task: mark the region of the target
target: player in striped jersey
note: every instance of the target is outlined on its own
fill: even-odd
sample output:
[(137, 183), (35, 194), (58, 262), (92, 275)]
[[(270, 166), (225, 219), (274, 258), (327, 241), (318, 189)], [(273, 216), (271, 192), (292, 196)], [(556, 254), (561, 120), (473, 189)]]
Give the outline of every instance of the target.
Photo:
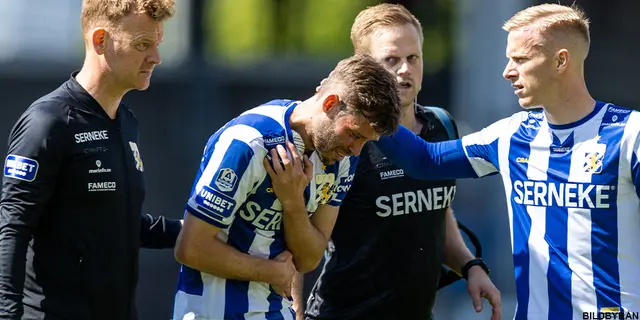
[[(366, 141), (378, 139), (380, 135), (390, 134), (397, 129), (400, 115), (399, 100), (395, 79), (386, 69), (368, 56), (357, 55), (339, 62), (327, 82), (329, 86), (305, 101), (275, 100), (243, 113), (212, 135), (208, 141), (186, 210), (183, 230), (176, 245), (176, 258), (182, 264), (174, 306), (173, 319), (295, 319), (290, 294), (294, 273), (312, 271), (322, 258), (342, 200), (350, 188), (361, 148)], [(297, 135), (301, 153), (292, 144)]]
[(585, 312), (640, 312), (640, 251), (637, 246), (640, 241), (640, 164), (638, 160), (640, 123), (640, 113), (611, 104), (594, 100), (587, 90), (583, 73), (590, 40), (587, 17), (579, 8), (552, 4), (529, 7), (515, 15), (503, 26), (509, 32), (506, 52), (509, 60), (503, 74), (512, 84), (523, 108), (541, 107), (542, 110), (521, 112), (495, 123), (481, 131), (451, 142), (427, 143), (403, 127), (393, 137), (380, 139), (379, 148), (410, 175), (422, 179), (473, 178), (500, 173), (504, 183), (510, 221), (517, 296), (516, 319), (583, 319)]

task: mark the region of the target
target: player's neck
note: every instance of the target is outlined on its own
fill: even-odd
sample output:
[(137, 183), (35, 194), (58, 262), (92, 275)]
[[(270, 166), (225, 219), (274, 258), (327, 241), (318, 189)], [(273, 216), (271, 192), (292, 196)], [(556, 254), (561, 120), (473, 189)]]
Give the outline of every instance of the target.
[(574, 123), (582, 119), (588, 115), (594, 110), (596, 102), (589, 93), (584, 83), (582, 83), (573, 87), (567, 87), (563, 90), (560, 90), (559, 93), (554, 102), (543, 105), (548, 123), (555, 125), (562, 125)]
[(289, 119), (289, 123), (292, 130), (294, 130), (299, 133), (305, 145), (305, 153), (312, 152), (315, 148), (311, 136), (307, 133), (312, 131), (312, 124), (313, 114), (309, 112), (311, 106), (310, 98), (298, 104), (291, 114)]
[(421, 131), (422, 127), (422, 123), (417, 120), (415, 113), (415, 107), (414, 102), (410, 104), (402, 107), (401, 114), (400, 124), (417, 134)]
[(81, 86), (97, 101), (111, 119), (115, 119), (117, 114), (118, 108), (124, 94), (123, 90), (118, 89), (113, 85), (108, 76), (107, 73), (99, 69), (98, 65), (93, 65), (86, 63), (76, 76), (76, 79)]

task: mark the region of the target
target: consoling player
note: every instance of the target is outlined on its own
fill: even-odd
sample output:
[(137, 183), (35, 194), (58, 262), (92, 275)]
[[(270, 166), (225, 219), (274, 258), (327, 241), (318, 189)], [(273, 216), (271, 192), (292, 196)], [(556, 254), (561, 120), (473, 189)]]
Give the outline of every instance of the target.
[(541, 107), (542, 111), (524, 111), (497, 122), (481, 131), (451, 142), (427, 143), (405, 128), (401, 128), (394, 136), (380, 139), (378, 146), (409, 175), (420, 179), (473, 178), (500, 173), (504, 182), (511, 228), (517, 295), (516, 319), (581, 319), (584, 312), (640, 312), (640, 232), (640, 163), (638, 159), (640, 144), (640, 113), (591, 98), (584, 81), (584, 64), (590, 45), (589, 23), (584, 13), (577, 8), (555, 4), (543, 4), (520, 11), (504, 24), (508, 37), (506, 52), (508, 60), (503, 76), (510, 81), (523, 109)]
[[(290, 299), (291, 283), (296, 272), (305, 272), (315, 269), (324, 254), (342, 200), (352, 182), (358, 156), (365, 142), (378, 139), (381, 135), (390, 134), (398, 128), (400, 113), (400, 102), (394, 77), (382, 66), (368, 56), (356, 55), (338, 63), (322, 90), (305, 101), (276, 100), (248, 111), (229, 122), (209, 138), (192, 192), (186, 208), (184, 227), (176, 244), (176, 258), (182, 265), (174, 306), (174, 319), (291, 319), (295, 318)], [(300, 156), (292, 143), (299, 134), (298, 145), (305, 156)]]
[[(489, 278), (486, 266), (469, 251), (463, 240), (451, 207), (455, 192), (455, 180), (428, 181), (409, 178), (372, 143), (366, 143), (362, 151), (353, 184), (341, 206), (325, 265), (311, 292), (305, 313), (306, 319), (430, 319), (438, 287), (442, 262), (465, 277), (476, 310), (480, 311), (483, 296), (489, 299), (494, 308), (494, 319), (500, 319), (500, 294)], [(422, 58), (423, 37), (421, 23), (403, 6), (394, 4), (380, 4), (361, 11), (356, 18), (351, 29), (351, 38), (356, 52), (370, 55), (394, 74), (398, 83), (402, 106), (401, 123), (427, 141), (439, 141), (457, 138), (455, 126), (444, 109), (431, 109), (420, 106), (415, 102), (421, 87), (423, 69)], [(297, 308), (301, 310), (302, 301), (295, 296)]]

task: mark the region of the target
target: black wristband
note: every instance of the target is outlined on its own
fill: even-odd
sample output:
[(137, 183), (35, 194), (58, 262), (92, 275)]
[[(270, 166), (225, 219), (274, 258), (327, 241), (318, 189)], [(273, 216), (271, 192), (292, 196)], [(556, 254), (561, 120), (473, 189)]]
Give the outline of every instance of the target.
[(462, 268), (462, 276), (466, 281), (468, 277), (468, 273), (471, 267), (478, 266), (480, 266), (487, 274), (488, 275), (490, 274), (490, 270), (483, 260), (481, 258), (477, 258), (471, 260), (465, 264)]

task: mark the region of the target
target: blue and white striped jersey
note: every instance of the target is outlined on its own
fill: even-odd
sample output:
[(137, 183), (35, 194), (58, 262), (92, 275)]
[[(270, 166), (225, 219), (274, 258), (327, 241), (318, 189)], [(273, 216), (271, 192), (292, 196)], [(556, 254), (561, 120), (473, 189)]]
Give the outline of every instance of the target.
[[(240, 251), (260, 258), (271, 259), (286, 249), (282, 221), (282, 207), (272, 190), (271, 181), (263, 166), (263, 160), (269, 150), (280, 144), (284, 144), (286, 140), (293, 141), (289, 118), (298, 102), (289, 100), (274, 100), (244, 113), (232, 120), (210, 137), (205, 149), (197, 176), (186, 209), (191, 214), (222, 229), (217, 238)], [(182, 266), (175, 298), (173, 319), (295, 319), (290, 301), (276, 294), (267, 283), (229, 280)], [(315, 212), (320, 205), (339, 206), (351, 185), (358, 157), (346, 157), (332, 165), (324, 166), (315, 151), (309, 158), (314, 166), (314, 178), (305, 191), (308, 212)]]
[(500, 173), (503, 178), (510, 222), (518, 304), (515, 319), (583, 319), (584, 314), (594, 317), (595, 312), (640, 312), (640, 164), (637, 157), (640, 152), (640, 113), (598, 101), (592, 113), (574, 123), (560, 126), (549, 124), (543, 111), (525, 111), (499, 121), (481, 131), (456, 140), (436, 143), (427, 143), (402, 126), (393, 136), (379, 138), (378, 147), (410, 177), (433, 180), (448, 178), (474, 178)]
[(640, 113), (609, 104), (598, 102), (593, 112), (579, 122), (561, 126), (548, 124), (542, 111), (522, 112), (497, 122), (481, 131), (461, 138), (465, 152), (476, 174), (482, 176), (499, 172), (504, 182), (510, 220), (518, 304), (515, 319), (582, 319), (584, 312), (627, 311), (640, 312), (640, 188), (640, 164), (637, 157), (640, 146)]

